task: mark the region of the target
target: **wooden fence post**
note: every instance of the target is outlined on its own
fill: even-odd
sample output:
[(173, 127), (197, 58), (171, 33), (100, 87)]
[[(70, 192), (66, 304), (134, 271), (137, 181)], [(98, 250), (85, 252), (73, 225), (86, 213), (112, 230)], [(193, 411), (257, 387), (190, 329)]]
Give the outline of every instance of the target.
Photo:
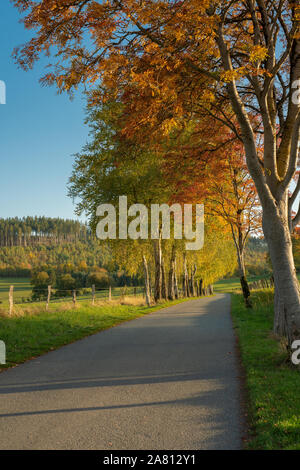
[(48, 310), (49, 305), (51, 298), (51, 285), (49, 285), (48, 288), (48, 293), (47, 297), (46, 310)]
[(73, 290), (73, 304), (75, 308), (76, 305), (76, 290)]
[(14, 286), (12, 285), (10, 286), (9, 295), (9, 314), (12, 315), (13, 311), (13, 296)]
[(109, 286), (109, 291), (108, 300), (111, 301), (112, 299), (111, 286)]
[(93, 284), (92, 287), (92, 305), (95, 305), (95, 284)]

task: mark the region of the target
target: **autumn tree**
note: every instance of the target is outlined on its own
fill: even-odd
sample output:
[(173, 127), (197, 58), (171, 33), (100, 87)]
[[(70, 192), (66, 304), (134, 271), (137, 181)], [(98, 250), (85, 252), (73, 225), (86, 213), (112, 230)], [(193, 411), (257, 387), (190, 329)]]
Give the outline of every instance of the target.
[[(149, 207), (153, 204), (168, 201), (172, 188), (166, 186), (162, 176), (160, 164), (161, 158), (156, 151), (149, 148), (143, 148), (140, 143), (122, 137), (120, 131), (122, 124), (122, 104), (115, 102), (107, 102), (104, 106), (88, 107), (88, 115), (87, 122), (90, 126), (90, 142), (75, 157), (74, 167), (69, 186), (69, 195), (77, 200), (77, 214), (84, 212), (89, 218), (94, 231), (99, 220), (96, 214), (98, 205), (108, 203), (115, 205), (118, 216), (119, 196), (126, 196), (128, 207), (134, 204), (144, 204)], [(108, 240), (104, 242), (110, 244), (112, 252), (118, 257), (117, 265), (127, 266), (128, 272), (132, 274), (139, 270), (142, 259), (145, 266), (145, 260), (149, 258), (149, 254), (153, 249), (155, 269), (155, 284), (154, 297), (156, 301), (167, 296), (167, 292), (163, 295), (165, 280), (163, 266), (164, 258), (162, 252), (162, 243), (160, 239), (150, 241), (142, 236), (137, 240)]]
[[(126, 195), (128, 207), (132, 204), (143, 204), (149, 208), (149, 224), (151, 219), (150, 204), (170, 204), (176, 189), (177, 174), (168, 181), (164, 168), (166, 164), (163, 151), (148, 145), (144, 148), (140, 143), (132, 139), (126, 139), (121, 132), (124, 122), (123, 105), (115, 102), (108, 102), (103, 105), (95, 107), (88, 107), (87, 123), (90, 127), (90, 140), (76, 156), (69, 186), (69, 193), (77, 202), (77, 215), (84, 213), (89, 217), (91, 225), (94, 229), (99, 221), (97, 214), (97, 205), (109, 203), (114, 205), (118, 215), (119, 196)], [(188, 271), (187, 282), (193, 278), (194, 266), (201, 264), (202, 268), (197, 270), (197, 275), (202, 277), (204, 283), (211, 283), (230, 272), (236, 264), (232, 259), (232, 248), (228, 234), (224, 234), (224, 225), (218, 217), (206, 219), (205, 228), (206, 232), (204, 248), (197, 254), (185, 253), (185, 239), (175, 240), (173, 234), (172, 217), (170, 223), (170, 236), (168, 240), (161, 236), (155, 240), (149, 240), (150, 232), (148, 227), (147, 236), (134, 239), (125, 239), (107, 240), (118, 265), (124, 268), (131, 275), (145, 272), (146, 292), (149, 288), (149, 276), (154, 283), (154, 298), (157, 302), (162, 298), (178, 298), (178, 268), (184, 272), (184, 258), (186, 259)], [(207, 260), (208, 265), (204, 270), (203, 259)], [(213, 238), (215, 238), (215, 247), (211, 247)]]
[(254, 183), (247, 169), (243, 147), (240, 141), (219, 121), (203, 120), (189, 122), (184, 131), (173, 131), (166, 146), (164, 171), (170, 183), (175, 182), (176, 188), (173, 195), (173, 200), (187, 202), (202, 200), (205, 204), (205, 212), (222, 217), (228, 225), (230, 229), (236, 249), (241, 285), (246, 305), (251, 308), (250, 291), (246, 276), (245, 255), (245, 248), (248, 237), (253, 231), (257, 236), (261, 230), (261, 217), (259, 201)]
[[(57, 84), (60, 90), (70, 90), (82, 82), (92, 83), (100, 79), (105, 90), (104, 95), (122, 96), (128, 103), (128, 131), (134, 132), (143, 126), (152, 132), (158, 122), (166, 132), (175, 125), (177, 116), (189, 113), (206, 112), (214, 118), (222, 112), (222, 119), (244, 144), (248, 169), (255, 183), (263, 211), (263, 231), (269, 247), (275, 278), (275, 332), (286, 336), (289, 343), (300, 336), (300, 294), (292, 253), (291, 228), (300, 217), (300, 210), (292, 221), (291, 208), (300, 190), (300, 184), (289, 198), (288, 190), (297, 166), (300, 116), (298, 99), (294, 92), (299, 85), (300, 73), (299, 0), (271, 2), (266, 0), (227, 1), (223, 0), (166, 0), (141, 2), (137, 0), (112, 0), (100, 2), (92, 0), (54, 0), (30, 2), (26, 0), (14, 0), (14, 4), (25, 14), (25, 27), (35, 30), (35, 35), (31, 41), (17, 52), (18, 61), (24, 68), (31, 67), (41, 53), (49, 53), (52, 45), (55, 50), (54, 69), (44, 77), (43, 82)], [(256, 137), (257, 130), (262, 133), (264, 152), (260, 158)], [(238, 125), (233, 124), (232, 115), (227, 113), (229, 102)], [(99, 99), (103, 94), (99, 92), (93, 95), (93, 100)], [(89, 33), (92, 40), (86, 40)], [(253, 128), (253, 114), (256, 118)]]
[(231, 154), (229, 151), (223, 165), (224, 170), (222, 184), (214, 178), (211, 178), (207, 193), (207, 199), (209, 206), (211, 212), (219, 215), (227, 222), (230, 227), (233, 239), (236, 249), (240, 281), (244, 298), (247, 307), (251, 307), (250, 294), (250, 290), (247, 279), (245, 261), (245, 250), (247, 241), (250, 234), (254, 232), (259, 233), (261, 220), (260, 208), (255, 187), (243, 162), (243, 155), (236, 155), (233, 149)]

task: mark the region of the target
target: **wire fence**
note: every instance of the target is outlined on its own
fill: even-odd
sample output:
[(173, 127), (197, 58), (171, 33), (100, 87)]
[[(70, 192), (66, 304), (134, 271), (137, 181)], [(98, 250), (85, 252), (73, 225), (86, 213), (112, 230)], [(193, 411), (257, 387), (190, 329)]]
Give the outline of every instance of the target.
[[(3, 289), (1, 293), (2, 295), (0, 310), (9, 310), (9, 314), (12, 314), (16, 305), (41, 304), (45, 304), (47, 311), (50, 304), (62, 302), (73, 302), (74, 306), (80, 301), (84, 301), (89, 302), (93, 305), (98, 301), (121, 299), (130, 296), (134, 297), (143, 296), (146, 300), (145, 287), (139, 286), (132, 286), (114, 287), (110, 286), (106, 288), (97, 288), (93, 284), (91, 288), (85, 287), (71, 289), (63, 289), (53, 288), (50, 284), (48, 288), (32, 289), (31, 297), (24, 297), (24, 291), (19, 291), (23, 293), (23, 296), (18, 295), (18, 288), (14, 290), (15, 286), (11, 284), (6, 298), (3, 302)], [(196, 288), (191, 291), (178, 288), (177, 291), (178, 298), (185, 297), (192, 297), (213, 295), (213, 286), (203, 287), (197, 284)], [(153, 299), (153, 288), (151, 285), (150, 291), (150, 295)], [(28, 288), (28, 294), (30, 292)]]
[(15, 285), (11, 285), (8, 292), (6, 299), (2, 298), (1, 303), (4, 307), (8, 305), (11, 314), (14, 305), (39, 304), (46, 304), (47, 309), (50, 303), (68, 302), (72, 301), (75, 305), (77, 301), (91, 301), (93, 305), (98, 300), (108, 300), (121, 299), (127, 296), (138, 296), (145, 295), (145, 291), (144, 287), (138, 286), (130, 286), (101, 288), (96, 288), (93, 284), (92, 288), (84, 287), (73, 289), (58, 289), (48, 285), (48, 289), (33, 289), (31, 293), (28, 289), (28, 296), (24, 296), (24, 291), (21, 291), (22, 295), (18, 294), (18, 290), (14, 290)]
[(250, 290), (263, 289), (269, 288), (273, 288), (274, 286), (274, 280), (273, 276), (269, 279), (263, 279), (257, 280), (253, 282), (249, 285)]

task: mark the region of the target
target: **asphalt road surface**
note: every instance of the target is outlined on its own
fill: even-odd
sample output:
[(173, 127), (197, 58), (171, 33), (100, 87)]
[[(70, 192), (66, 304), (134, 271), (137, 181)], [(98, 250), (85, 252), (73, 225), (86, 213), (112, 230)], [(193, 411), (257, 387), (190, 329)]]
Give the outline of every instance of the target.
[(0, 449), (80, 449), (159, 450), (240, 449), (242, 445), (243, 421), (238, 360), (235, 351), (235, 340), (230, 315), (230, 295), (219, 294), (213, 297), (181, 303), (78, 341), (0, 374)]

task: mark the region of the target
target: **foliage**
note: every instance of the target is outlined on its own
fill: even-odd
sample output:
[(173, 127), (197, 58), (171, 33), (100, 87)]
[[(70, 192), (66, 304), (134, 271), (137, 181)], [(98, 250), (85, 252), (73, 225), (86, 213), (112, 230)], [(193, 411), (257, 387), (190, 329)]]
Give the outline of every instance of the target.
[(31, 284), (33, 285), (32, 294), (32, 299), (35, 300), (41, 300), (47, 297), (48, 287), (51, 283), (49, 274), (45, 271), (40, 271), (36, 273), (35, 274), (31, 280)]
[(100, 272), (95, 271), (90, 273), (87, 279), (87, 284), (88, 286), (92, 286), (94, 284), (96, 288), (106, 288), (112, 285), (112, 281), (107, 272)]
[[(69, 195), (78, 200), (77, 210), (78, 214), (84, 212), (89, 216), (91, 225), (95, 229), (97, 222), (96, 209), (99, 204), (112, 203), (118, 210), (119, 195), (127, 195), (128, 205), (141, 203), (148, 207), (154, 203), (161, 204), (165, 203), (171, 204), (175, 199), (177, 180), (177, 168), (174, 172), (174, 177), (167, 179), (165, 170), (166, 162), (164, 156), (165, 148), (156, 148), (154, 144), (146, 148), (134, 139), (125, 138), (119, 133), (124, 118), (122, 106), (118, 103), (111, 101), (96, 107), (88, 106), (87, 123), (90, 127), (90, 140), (76, 157), (69, 186)], [(236, 264), (233, 258), (232, 244), (220, 217), (206, 216), (205, 221), (205, 241), (203, 249), (197, 254), (187, 253), (188, 268), (190, 272), (196, 262), (198, 267), (197, 278), (202, 278), (205, 283), (211, 283), (228, 273), (232, 273)], [(124, 240), (117, 239), (108, 241), (112, 255), (118, 260), (118, 265), (132, 275), (137, 274), (143, 277), (142, 260), (143, 254), (147, 257), (151, 272), (154, 272), (153, 244), (151, 240), (143, 239), (132, 240), (128, 239)], [(166, 271), (170, 270), (170, 261), (173, 245), (175, 248), (178, 261), (178, 272), (183, 273), (184, 242), (174, 239), (171, 229), (171, 236), (170, 240), (163, 239), (163, 255)], [(197, 194), (192, 203), (203, 202)]]
[(62, 272), (73, 271), (85, 271), (89, 268), (99, 265), (109, 269), (112, 271), (117, 270), (117, 266), (113, 265), (111, 254), (108, 246), (104, 244), (100, 245), (98, 241), (94, 240), (62, 242), (58, 244), (36, 244), (32, 246), (22, 246), (0, 247), (0, 277), (29, 277), (31, 273), (37, 269), (41, 271), (44, 266), (47, 272), (50, 268), (57, 269)]

